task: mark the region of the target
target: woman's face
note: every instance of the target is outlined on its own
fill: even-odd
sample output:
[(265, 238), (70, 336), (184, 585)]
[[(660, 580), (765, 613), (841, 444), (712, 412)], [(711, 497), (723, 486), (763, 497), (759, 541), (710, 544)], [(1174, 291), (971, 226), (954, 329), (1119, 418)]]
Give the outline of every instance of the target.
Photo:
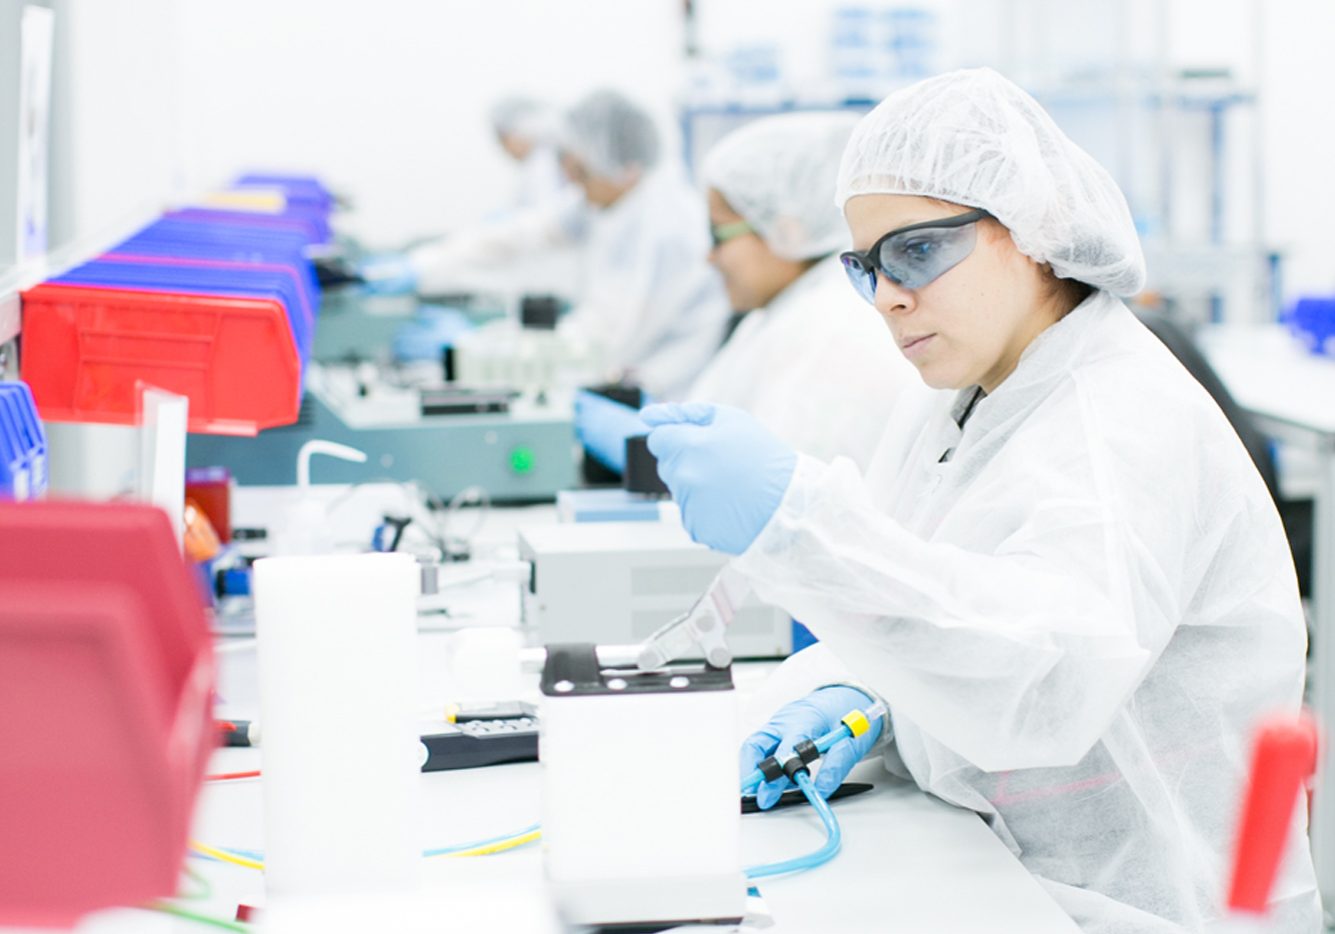
[[(917, 367), (926, 385), (939, 389), (960, 389), (979, 384), (989, 394), (1013, 371), (1022, 353), (1034, 338), (1062, 315), (1066, 309), (1054, 309), (1042, 268), (1016, 248), (1006, 228), (989, 217), (977, 223), (976, 245), (968, 256), (934, 280), (913, 291), (877, 273), (874, 303), (904, 356)], [(866, 251), (886, 233), (913, 224), (960, 215), (972, 209), (917, 196), (870, 194), (852, 197), (843, 208), (856, 250)]]
[[(750, 311), (766, 305), (804, 272), (810, 264), (785, 259), (773, 253), (763, 239), (753, 231), (730, 236), (713, 246), (708, 258), (723, 276), (732, 310), (739, 312)], [(744, 222), (717, 190), (708, 189), (709, 222), (716, 232)]]
[(562, 152), (559, 157), (560, 165), (566, 178), (581, 189), (587, 202), (598, 209), (608, 208), (614, 204), (637, 184), (641, 173), (638, 167), (630, 169), (620, 181), (596, 174), (579, 158), (570, 153)]

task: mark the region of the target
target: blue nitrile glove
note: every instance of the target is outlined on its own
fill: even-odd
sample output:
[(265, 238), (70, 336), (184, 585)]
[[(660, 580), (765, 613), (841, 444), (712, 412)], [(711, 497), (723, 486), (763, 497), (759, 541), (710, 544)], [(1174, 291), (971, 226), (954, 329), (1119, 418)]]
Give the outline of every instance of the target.
[(618, 473), (624, 473), (626, 460), (625, 443), (628, 437), (649, 433), (649, 427), (640, 419), (637, 410), (587, 390), (578, 390), (575, 399), (575, 427), (578, 438), (594, 457), (606, 467)]
[(796, 466), (796, 453), (770, 433), (757, 419), (742, 410), (705, 403), (671, 403), (646, 407), (639, 415), (652, 428), (647, 445), (658, 461), (658, 471), (680, 509), (685, 527), (695, 541), (729, 554), (740, 554), (750, 546), (780, 504)]
[(440, 362), (444, 346), (452, 346), (460, 335), (473, 329), (474, 325), (467, 315), (458, 309), (435, 305), (421, 305), (413, 319), (396, 330), (392, 342), (393, 358), (401, 362), (424, 361)]
[[(839, 685), (823, 687), (779, 709), (762, 729), (748, 737), (741, 746), (739, 761), (742, 779), (752, 773), (762, 760), (773, 754), (781, 765), (794, 755), (794, 746), (805, 739), (814, 741), (840, 726), (841, 719), (853, 710), (867, 710), (874, 702), (863, 691)], [(814, 780), (815, 791), (825, 799), (837, 789), (854, 766), (866, 756), (881, 733), (883, 717), (876, 717), (863, 736), (839, 740), (820, 758), (821, 766)], [(756, 790), (757, 806), (766, 810), (776, 803), (784, 790), (795, 786), (784, 776), (773, 782), (763, 782)]]
[(388, 295), (413, 293), (416, 289), (417, 277), (409, 258), (402, 254), (383, 254), (368, 257), (360, 261), (357, 266), (357, 273), (364, 281), (364, 287), (371, 293)]

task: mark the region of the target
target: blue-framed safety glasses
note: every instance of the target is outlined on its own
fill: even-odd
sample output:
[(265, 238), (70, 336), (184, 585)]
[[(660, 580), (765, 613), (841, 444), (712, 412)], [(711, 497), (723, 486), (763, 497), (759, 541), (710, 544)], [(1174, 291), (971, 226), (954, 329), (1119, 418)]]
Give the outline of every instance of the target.
[(891, 281), (911, 290), (926, 286), (969, 256), (976, 245), (976, 223), (991, 216), (986, 210), (976, 209), (960, 215), (918, 223), (891, 231), (880, 238), (866, 252), (848, 251), (841, 254), (840, 259), (853, 286), (866, 301), (874, 303), (878, 271)]

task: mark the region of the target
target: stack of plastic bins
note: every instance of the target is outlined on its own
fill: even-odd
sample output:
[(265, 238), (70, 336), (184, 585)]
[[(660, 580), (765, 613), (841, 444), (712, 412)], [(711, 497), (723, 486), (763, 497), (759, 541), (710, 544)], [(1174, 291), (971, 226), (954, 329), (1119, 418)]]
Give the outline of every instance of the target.
[(324, 244), (332, 240), (332, 229), (327, 215), (321, 212), (291, 206), (280, 213), (268, 213), (257, 211), (231, 210), (221, 208), (191, 207), (165, 213), (166, 218), (197, 220), (218, 223), (252, 223), (277, 229), (301, 232), (310, 244)]
[(25, 383), (16, 382), (0, 382), (0, 499), (21, 501), (40, 498), (46, 491), (48, 482), (46, 438), (31, 391)]
[(189, 397), (189, 430), (249, 436), (266, 427), (293, 423), (299, 412), (302, 375), (311, 344), (314, 319), (297, 272), (280, 264), (153, 259), (96, 260), (24, 293), (24, 349), (21, 374), (31, 387), (43, 417), (47, 420), (136, 424), (136, 383), (140, 381)]
[(318, 314), (320, 291), (313, 265), (305, 255), (307, 238), (299, 233), (244, 223), (216, 223), (163, 219), (151, 224), (110, 250), (109, 254), (119, 256), (170, 256), (180, 258), (217, 259), (244, 262), (260, 262), (284, 264), (294, 269), (304, 284), (308, 305)]
[(0, 860), (0, 926), (71, 927), (81, 914), (107, 906), (140, 904), (176, 892), (193, 808), (213, 742), (211, 700), (214, 678), (211, 642), (204, 613), (167, 519), (160, 510), (144, 505), (46, 501), (34, 503), (0, 503), (0, 683), (5, 713), (0, 722), (0, 801), (5, 802)]
[(105, 254), (97, 259), (74, 269), (51, 281), (55, 283), (96, 287), (130, 288), (270, 298), (280, 301), (286, 311), (303, 365), (308, 360), (315, 328), (315, 312), (300, 274), (290, 266), (274, 263), (150, 256), (145, 257)]
[(327, 216), (331, 213), (335, 205), (335, 197), (316, 177), (277, 173), (249, 172), (238, 177), (233, 183), (232, 188), (239, 189), (258, 187), (277, 188), (282, 190), (288, 205), (320, 212)]

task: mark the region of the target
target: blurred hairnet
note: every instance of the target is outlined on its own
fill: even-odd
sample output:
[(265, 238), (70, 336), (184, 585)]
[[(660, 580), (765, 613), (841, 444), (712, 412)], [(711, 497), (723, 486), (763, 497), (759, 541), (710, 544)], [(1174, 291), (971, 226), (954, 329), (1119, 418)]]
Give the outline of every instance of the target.
[(634, 165), (647, 169), (656, 163), (659, 153), (659, 137), (652, 119), (642, 108), (614, 91), (603, 90), (591, 93), (580, 100), (566, 114), (560, 141), (561, 148), (581, 161), (593, 174), (607, 178), (618, 178)]
[(513, 135), (534, 141), (549, 140), (554, 136), (559, 125), (559, 115), (555, 108), (536, 99), (520, 96), (509, 96), (497, 100), (489, 110), (490, 123), (497, 134)]
[(891, 94), (862, 120), (852, 135), (839, 170), (835, 202), (842, 208), (849, 198), (862, 194), (903, 194), (923, 196), (987, 210), (1008, 228), (1018, 249), (1036, 261), (1050, 264), (1056, 274), (1124, 297), (1140, 291), (1145, 281), (1145, 262), (1125, 198), (1110, 174), (1074, 144), (1031, 96), (990, 68), (955, 71), (931, 78)]
[(827, 255), (842, 246), (849, 238), (841, 215), (831, 202), (840, 156), (859, 117), (845, 112), (812, 112), (781, 115), (755, 121), (726, 136), (708, 152), (701, 171), (705, 185), (718, 191), (739, 215), (749, 222), (774, 253), (786, 259), (799, 260)]

